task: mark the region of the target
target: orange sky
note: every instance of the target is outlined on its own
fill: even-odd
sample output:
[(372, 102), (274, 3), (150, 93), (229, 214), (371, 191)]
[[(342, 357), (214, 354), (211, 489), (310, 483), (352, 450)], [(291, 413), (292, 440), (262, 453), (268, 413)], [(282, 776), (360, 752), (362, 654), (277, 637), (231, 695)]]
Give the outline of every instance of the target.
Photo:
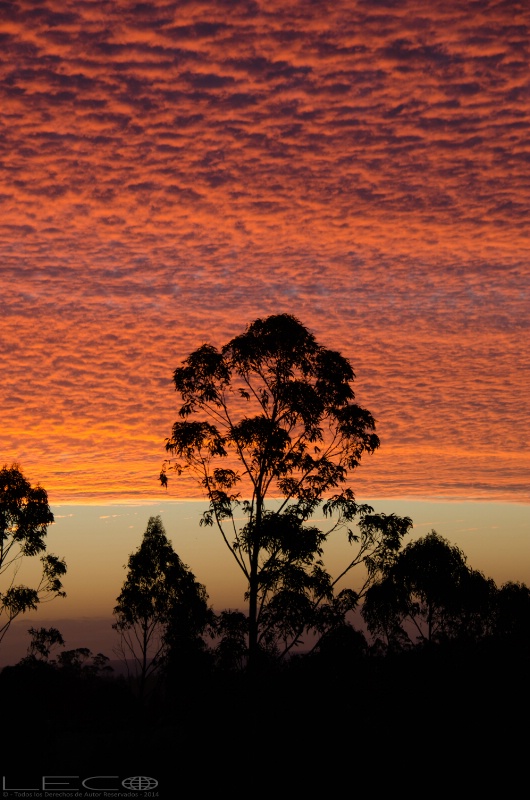
[[(220, 346), (258, 316), (283, 312), (295, 314), (325, 346), (339, 349), (355, 367), (357, 400), (375, 415), (382, 447), (360, 468), (355, 485), (359, 496), (508, 500), (529, 503), (530, 378), (529, 325), (530, 7), (527, 2), (488, 0), (281, 2), (277, 0), (232, 2), (47, 0), (19, 0), (2, 6), (0, 84), (0, 345), (2, 354), (0, 460), (19, 462), (30, 480), (45, 485), (51, 502), (136, 500), (162, 497), (157, 478), (178, 404), (170, 379), (183, 358), (205, 340)], [(172, 481), (171, 497), (192, 491)]]

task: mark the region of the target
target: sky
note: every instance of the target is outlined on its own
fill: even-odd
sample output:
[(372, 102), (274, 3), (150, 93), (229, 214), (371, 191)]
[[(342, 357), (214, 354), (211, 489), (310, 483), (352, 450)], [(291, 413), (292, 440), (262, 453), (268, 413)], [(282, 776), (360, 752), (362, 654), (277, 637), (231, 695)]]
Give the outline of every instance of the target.
[(16, 0), (0, 7), (0, 353), (0, 461), (18, 462), (29, 479), (45, 486), (56, 516), (98, 507), (102, 520), (115, 503), (143, 509), (142, 529), (156, 504), (193, 499), (194, 488), (172, 482), (166, 495), (157, 481), (178, 403), (171, 376), (187, 355), (205, 341), (220, 347), (258, 317), (287, 312), (299, 318), (324, 346), (338, 350), (353, 363), (357, 401), (373, 413), (382, 447), (358, 469), (353, 486), (359, 499), (419, 503), (455, 508), (455, 504), (485, 504), (506, 522), (499, 533), (514, 551), (514, 564), (530, 562), (528, 539), (510, 540), (511, 520), (530, 508), (529, 322), (530, 8), (525, 0), (443, 0), (226, 1)]

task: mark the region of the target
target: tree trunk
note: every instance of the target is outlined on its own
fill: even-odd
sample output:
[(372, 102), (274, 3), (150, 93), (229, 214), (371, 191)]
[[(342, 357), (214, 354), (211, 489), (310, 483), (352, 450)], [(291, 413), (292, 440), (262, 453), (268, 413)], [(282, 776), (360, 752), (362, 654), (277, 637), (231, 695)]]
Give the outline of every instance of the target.
[(250, 674), (255, 673), (257, 662), (259, 655), (258, 639), (259, 635), (258, 624), (258, 606), (259, 572), (260, 534), (261, 530), (262, 512), (263, 501), (258, 492), (256, 507), (256, 513), (255, 526), (253, 534), (252, 550), (250, 554), (249, 604), (249, 627), (248, 670)]
[(256, 665), (258, 654), (258, 622), (257, 618), (258, 604), (258, 583), (257, 564), (252, 563), (249, 585), (249, 612), (248, 657), (248, 671), (251, 673), (255, 672)]

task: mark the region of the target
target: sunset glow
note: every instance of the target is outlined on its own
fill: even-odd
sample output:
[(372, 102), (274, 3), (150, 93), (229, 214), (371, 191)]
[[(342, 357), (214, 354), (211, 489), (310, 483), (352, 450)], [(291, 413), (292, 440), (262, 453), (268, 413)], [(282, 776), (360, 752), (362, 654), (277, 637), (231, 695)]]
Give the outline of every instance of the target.
[[(0, 454), (4, 463), (19, 462), (27, 476), (47, 489), (51, 502), (143, 501), (167, 497), (157, 481), (178, 403), (171, 381), (174, 368), (202, 342), (222, 345), (257, 317), (284, 312), (296, 315), (324, 344), (349, 358), (355, 371), (357, 401), (374, 414), (382, 447), (359, 468), (354, 488), (359, 496), (528, 502), (530, 465), (529, 364), (529, 75), (530, 11), (527, 2), (399, 2), (203, 2), (101, 3), (88, 0), (19, 0), (2, 8), (0, 245), (2, 382)], [(172, 481), (170, 497), (196, 497), (194, 485)]]

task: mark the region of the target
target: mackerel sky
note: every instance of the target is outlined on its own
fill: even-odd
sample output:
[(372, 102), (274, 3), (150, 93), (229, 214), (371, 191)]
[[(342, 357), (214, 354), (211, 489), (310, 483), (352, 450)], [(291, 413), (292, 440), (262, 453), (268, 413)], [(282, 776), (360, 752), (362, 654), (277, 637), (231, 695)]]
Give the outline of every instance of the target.
[[(374, 414), (382, 447), (357, 471), (357, 496), (511, 500), (529, 503), (530, 115), (530, 6), (526, 0), (399, 0), (135, 2), (128, 0), (20, 0), (0, 3), (0, 353), (0, 460), (19, 463), (29, 478), (44, 485), (52, 501), (144, 500), (165, 495), (157, 480), (178, 402), (170, 379), (183, 358), (205, 341), (221, 346), (256, 317), (286, 312), (296, 315), (324, 345), (339, 350), (353, 362), (357, 400)], [(192, 486), (172, 484), (168, 497), (190, 495)]]

